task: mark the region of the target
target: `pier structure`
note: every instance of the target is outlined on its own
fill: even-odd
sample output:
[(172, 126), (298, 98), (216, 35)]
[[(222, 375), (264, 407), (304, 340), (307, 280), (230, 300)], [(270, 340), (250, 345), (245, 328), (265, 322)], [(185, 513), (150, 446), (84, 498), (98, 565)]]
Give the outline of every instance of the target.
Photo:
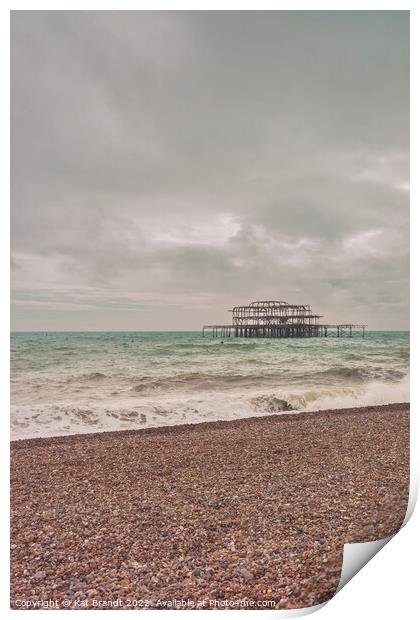
[(334, 324), (320, 323), (321, 315), (314, 314), (309, 304), (290, 304), (284, 301), (253, 301), (249, 305), (235, 306), (232, 310), (232, 324), (204, 325), (202, 329), (203, 336), (209, 334), (213, 337), (218, 337), (273, 338), (306, 337), (325, 337), (332, 336), (341, 337), (346, 336), (351, 337), (356, 333), (361, 334), (364, 338), (366, 325), (360, 324)]

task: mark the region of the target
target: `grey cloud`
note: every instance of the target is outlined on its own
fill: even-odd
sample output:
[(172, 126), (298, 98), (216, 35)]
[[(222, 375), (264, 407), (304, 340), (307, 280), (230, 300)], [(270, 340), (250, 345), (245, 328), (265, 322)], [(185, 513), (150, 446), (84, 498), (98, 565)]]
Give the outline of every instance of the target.
[(258, 297), (282, 298), (311, 303), (332, 320), (363, 320), (379, 328), (405, 328), (408, 323), (408, 267), (409, 13), (404, 11), (302, 12), (18, 12), (12, 12), (12, 248), (13, 252), (12, 297), (17, 304), (11, 316), (15, 328), (116, 329), (198, 328), (203, 322), (227, 320), (226, 307)]

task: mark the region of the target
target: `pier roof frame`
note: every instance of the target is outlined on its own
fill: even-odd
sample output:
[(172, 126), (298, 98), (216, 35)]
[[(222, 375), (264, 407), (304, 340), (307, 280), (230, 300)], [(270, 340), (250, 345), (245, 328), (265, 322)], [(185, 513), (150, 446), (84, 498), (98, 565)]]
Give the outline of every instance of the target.
[(233, 307), (229, 312), (233, 312), (236, 310), (240, 310), (248, 308), (259, 309), (265, 309), (274, 308), (285, 309), (289, 308), (294, 309), (301, 309), (310, 310), (310, 304), (291, 304), (287, 302), (283, 301), (272, 301), (254, 301), (248, 304), (244, 305), (238, 305)]

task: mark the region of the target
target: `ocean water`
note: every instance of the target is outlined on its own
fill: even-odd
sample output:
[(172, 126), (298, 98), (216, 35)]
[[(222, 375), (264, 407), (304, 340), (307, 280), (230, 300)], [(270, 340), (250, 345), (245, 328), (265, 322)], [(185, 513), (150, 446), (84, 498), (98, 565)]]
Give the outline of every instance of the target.
[(244, 339), (226, 338), (223, 345), (219, 339), (203, 338), (200, 332), (102, 332), (76, 333), (12, 333), (11, 338), (11, 432), (12, 439), (150, 427), (255, 416), (292, 411), (315, 410), (409, 401), (409, 332), (367, 332), (366, 337), (290, 339)]

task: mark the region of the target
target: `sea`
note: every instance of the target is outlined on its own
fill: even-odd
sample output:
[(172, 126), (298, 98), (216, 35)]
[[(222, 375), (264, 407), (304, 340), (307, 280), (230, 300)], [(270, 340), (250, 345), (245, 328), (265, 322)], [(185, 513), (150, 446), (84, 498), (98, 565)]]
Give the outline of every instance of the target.
[(371, 332), (365, 336), (276, 339), (244, 339), (231, 337), (221, 340), (202, 336), (201, 332), (58, 332), (54, 333), (20, 332), (11, 334), (11, 438), (17, 439), (176, 425), (305, 411), (313, 411), (409, 401), (409, 332)]

